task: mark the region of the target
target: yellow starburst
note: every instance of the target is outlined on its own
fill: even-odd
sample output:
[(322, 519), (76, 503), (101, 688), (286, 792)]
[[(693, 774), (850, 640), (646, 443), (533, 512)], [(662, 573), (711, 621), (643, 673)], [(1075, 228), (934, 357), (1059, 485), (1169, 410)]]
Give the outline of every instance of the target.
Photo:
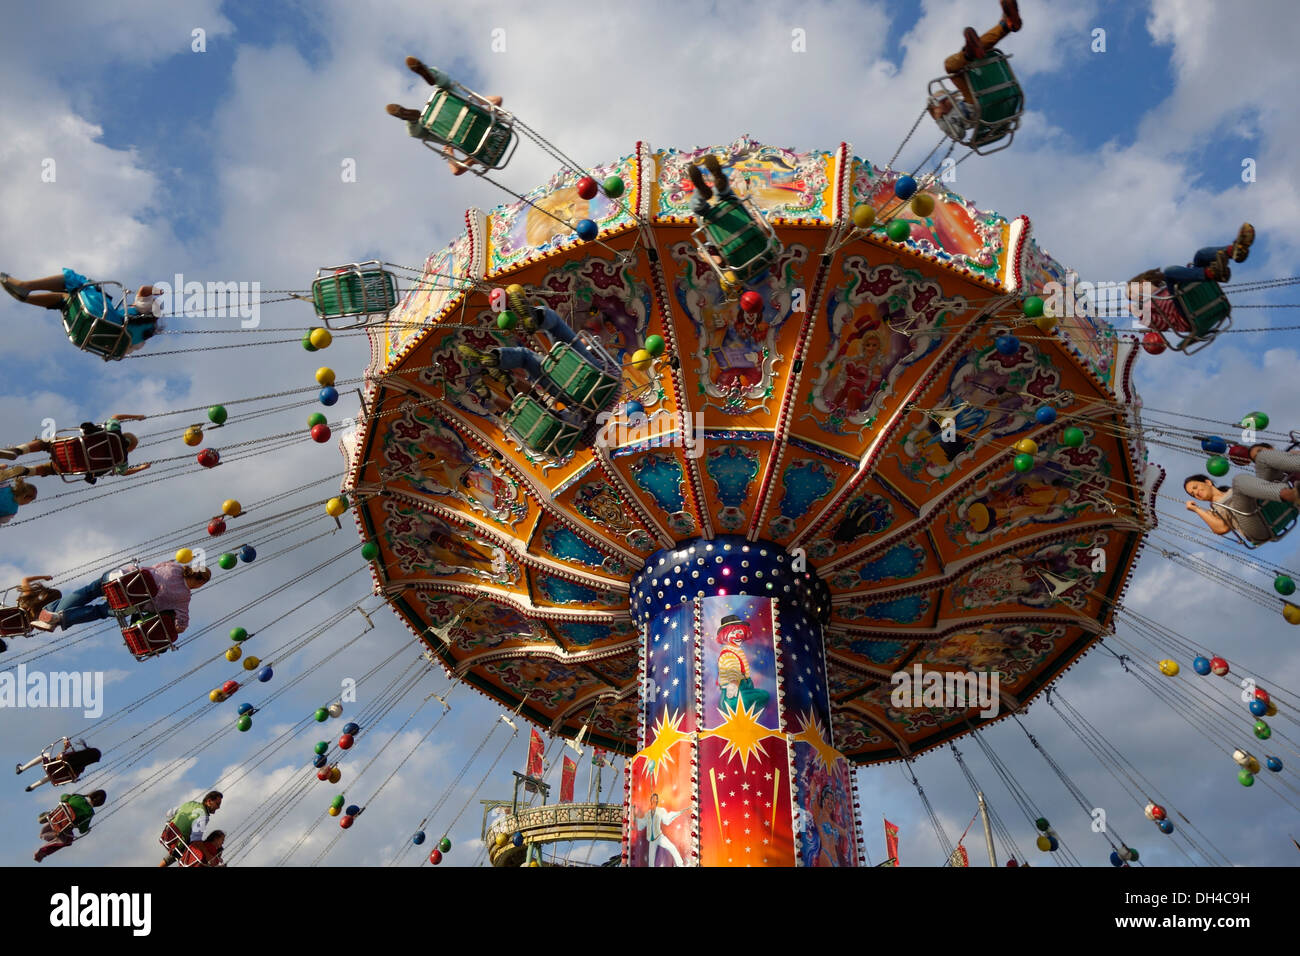
[(724, 759), (734, 755), (739, 756), (743, 770), (747, 770), (748, 759), (755, 753), (767, 757), (762, 741), (768, 738), (781, 736), (779, 732), (762, 726), (757, 719), (762, 707), (756, 706), (752, 709), (738, 700), (736, 707), (727, 715), (727, 719), (719, 727), (702, 732), (702, 737), (719, 737), (726, 742), (722, 752)]
[(654, 739), (647, 747), (637, 753), (633, 759), (645, 757), (645, 772), (647, 776), (653, 775), (655, 785), (658, 784), (660, 774), (672, 760), (671, 750), (679, 742), (691, 739), (691, 734), (680, 731), (680, 725), (685, 716), (684, 712), (664, 713), (653, 729)]
[(790, 739), (795, 742), (804, 742), (813, 747), (824, 767), (828, 770), (839, 760), (845, 759), (842, 754), (838, 751), (825, 739), (819, 722), (813, 712), (809, 711), (800, 716), (802, 723), (801, 731)]

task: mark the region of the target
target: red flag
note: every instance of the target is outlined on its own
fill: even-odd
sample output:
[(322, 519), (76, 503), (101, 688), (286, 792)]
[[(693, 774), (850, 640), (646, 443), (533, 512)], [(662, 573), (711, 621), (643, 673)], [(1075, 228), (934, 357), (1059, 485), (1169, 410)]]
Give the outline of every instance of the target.
[(893, 824), (886, 819), (884, 823), (888, 857), (893, 861), (894, 866), (899, 866), (898, 857), (899, 842), (898, 837), (899, 829), (897, 825)]
[(541, 778), (543, 772), (543, 763), (544, 745), (541, 737), (536, 728), (530, 728), (531, 735), (525, 775)]
[(566, 803), (573, 802), (577, 767), (576, 762), (564, 754), (559, 799), (559, 803)]

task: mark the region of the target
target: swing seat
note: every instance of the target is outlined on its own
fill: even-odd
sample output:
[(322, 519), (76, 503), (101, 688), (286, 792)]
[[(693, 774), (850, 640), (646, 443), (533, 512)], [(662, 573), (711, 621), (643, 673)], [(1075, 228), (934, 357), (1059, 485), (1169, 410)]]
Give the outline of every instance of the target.
[(128, 453), (124, 437), (120, 432), (101, 431), (57, 440), (51, 444), (50, 453), (57, 473), (65, 483), (75, 482), (87, 474), (98, 477), (107, 474), (127, 463)]
[(122, 634), (127, 646), (137, 661), (143, 661), (172, 649), (178, 637), (174, 617), (169, 611), (145, 616), (136, 622), (122, 629)]
[(562, 458), (573, 452), (581, 437), (581, 430), (565, 422), (530, 395), (523, 394), (517, 396), (502, 417), (503, 422), (527, 448), (546, 457)]
[(71, 829), (74, 824), (75, 818), (73, 813), (66, 804), (61, 803), (49, 813), (47, 824), (56, 834), (62, 834)]
[(42, 769), (53, 787), (76, 782), (80, 776), (63, 757), (44, 757), (42, 761)]
[[(764, 217), (755, 210), (751, 211), (746, 201), (723, 201), (715, 203), (706, 219), (692, 235), (701, 254), (718, 272), (725, 285), (731, 289), (762, 274), (776, 262), (784, 248)], [(714, 262), (707, 249), (709, 245), (714, 246), (725, 264), (725, 271)]]
[(183, 835), (173, 822), (168, 822), (164, 828), (160, 837), (159, 841), (162, 846), (168, 850), (174, 850), (180, 846), (185, 846), (185, 841)]
[(206, 858), (203, 852), (199, 849), (193, 846), (187, 846), (179, 858), (178, 865), (183, 868), (201, 867), (206, 865)]
[[(62, 312), (65, 331), (70, 341), (80, 349), (100, 356), (106, 361), (122, 359), (132, 344), (131, 336), (123, 316), (110, 309), (110, 299), (106, 286), (117, 286), (125, 294), (118, 282), (91, 283), (68, 294)], [(89, 307), (83, 297), (84, 291), (92, 288), (99, 289), (103, 309), (97, 312)]]
[(319, 269), (312, 286), (312, 300), (317, 314), (330, 329), (338, 327), (330, 324), (332, 319), (353, 318), (352, 326), (364, 324), (366, 319), (372, 316), (384, 316), (397, 305), (398, 297), (395, 278), (377, 259), (364, 262)]
[(11, 607), (0, 607), (0, 637), (24, 636), (30, 633), (30, 618), (21, 608), (13, 606)]
[(597, 368), (576, 349), (566, 343), (561, 342), (554, 345), (541, 364), (543, 373), (562, 390), (568, 404), (577, 405), (594, 414), (605, 408), (617, 394), (620, 379)]
[[(1177, 343), (1170, 343), (1170, 347), (1185, 354), (1193, 354), (1212, 342), (1219, 332), (1231, 326), (1231, 306), (1218, 283), (1208, 280), (1199, 282), (1179, 284), (1170, 289), (1165, 288), (1153, 295), (1153, 303), (1163, 298), (1171, 302), (1182, 320), (1181, 327), (1188, 330), (1180, 334)], [(1153, 304), (1153, 311), (1158, 307)]]
[(105, 583), (104, 593), (109, 609), (116, 611), (129, 611), (145, 605), (152, 611), (152, 601), (158, 592), (157, 582), (148, 569), (137, 568)]
[[(1010, 147), (1023, 113), (1024, 103), (1023, 92), (1004, 53), (992, 49), (984, 59), (968, 64), (962, 73), (971, 91), (972, 100), (967, 100), (947, 76), (932, 80), (929, 85), (930, 105), (938, 104), (946, 99), (952, 102), (952, 111), (937, 120), (938, 124), (949, 138), (982, 156)], [(957, 115), (964, 104), (966, 116)], [(1002, 142), (995, 150), (987, 148)]]
[(486, 169), (503, 169), (513, 154), (517, 141), (513, 128), (513, 117), (477, 94), (457, 85), (454, 91), (450, 85), (436, 89), (424, 107), (419, 124), (438, 145), (451, 148), (461, 159), (473, 160)]

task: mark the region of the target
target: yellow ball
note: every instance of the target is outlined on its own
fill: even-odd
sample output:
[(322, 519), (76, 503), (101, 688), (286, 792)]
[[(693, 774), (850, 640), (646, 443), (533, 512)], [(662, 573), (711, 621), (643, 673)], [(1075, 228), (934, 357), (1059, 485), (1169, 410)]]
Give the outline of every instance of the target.
[(873, 207), (864, 203), (856, 205), (852, 212), (852, 221), (857, 228), (866, 229), (873, 225), (876, 217), (876, 213)]
[(188, 548), (182, 548), (176, 552), (175, 559), (177, 563), (184, 565), (188, 564), (193, 560), (194, 556), (192, 550)]
[(229, 499), (223, 502), (222, 509), (223, 514), (230, 517), (238, 517), (242, 512), (242, 506), (236, 499)]
[(238, 645), (234, 645), (227, 650), (225, 654), (227, 661), (234, 662), (238, 660), (242, 655), (242, 651)]
[(199, 445), (202, 441), (204, 436), (202, 430), (199, 426), (191, 426), (183, 433), (183, 440), (186, 445), (193, 447)]
[(337, 517), (343, 514), (346, 510), (346, 505), (343, 499), (339, 497), (330, 498), (326, 505), (327, 514), (332, 517)]
[(1027, 438), (1019, 440), (1015, 443), (1014, 447), (1016, 451), (1024, 454), (1035, 455), (1038, 451), (1038, 445), (1032, 440)]
[(341, 778), (341, 772), (338, 767), (334, 767), (329, 770), (328, 779), (330, 783), (338, 783)]
[(335, 383), (335, 373), (333, 369), (326, 367), (320, 367), (316, 373), (316, 382), (322, 386), (333, 386)]
[(497, 847), (504, 847), (508, 841), (508, 836), (504, 833), (498, 833), (495, 839)]
[(1033, 320), (1033, 324), (1043, 333), (1049, 333), (1058, 325), (1058, 318), (1045, 313)]
[(634, 368), (641, 369), (648, 368), (653, 358), (647, 350), (643, 349), (637, 349), (632, 356), (632, 364)]
[(533, 860), (528, 863), (528, 867), (539, 867), (540, 865), (539, 861)]
[(523, 295), (525, 290), (522, 285), (515, 283), (516, 284), (511, 284), (506, 287), (506, 294), (509, 296)]
[(935, 199), (930, 193), (918, 193), (911, 199), (911, 208), (916, 215), (922, 218), (926, 218), (934, 211), (935, 205)]
[(313, 329), (309, 334), (309, 342), (318, 349), (323, 349), (328, 347), (332, 342), (332, 335), (327, 329), (318, 327)]
[(1042, 852), (1049, 852), (1051, 847), (1050, 839), (1045, 835), (1040, 835), (1036, 841), (1036, 845)]
[(1180, 671), (1180, 665), (1175, 661), (1171, 659), (1164, 659), (1159, 662), (1158, 667), (1161, 673), (1167, 676), (1176, 676)]
[(1300, 606), (1285, 601), (1282, 614), (1285, 620), (1292, 625), (1300, 625)]
[(1266, 706), (1266, 716), (1272, 717), (1277, 715), (1278, 710), (1277, 706), (1271, 699)]
[(332, 817), (338, 816), (342, 810), (338, 807), (331, 805), (328, 809), (328, 814)]
[(210, 692), (209, 697), (210, 701), (216, 703), (220, 702), (224, 699), (224, 695), (220, 689), (214, 689)]
[(1259, 773), (1261, 769), (1259, 761), (1255, 757), (1251, 756), (1246, 765), (1246, 769), (1255, 774)]
[[(244, 660), (243, 669), (251, 671), (257, 669), (261, 663), (260, 659), (255, 656), (250, 656)], [(232, 649), (238, 650), (238, 646)]]

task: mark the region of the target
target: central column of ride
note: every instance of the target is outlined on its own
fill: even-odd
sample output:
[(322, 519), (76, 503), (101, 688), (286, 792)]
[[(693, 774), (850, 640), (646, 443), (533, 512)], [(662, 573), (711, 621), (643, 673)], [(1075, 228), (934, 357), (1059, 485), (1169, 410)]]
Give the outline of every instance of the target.
[(631, 583), (630, 610), (642, 634), (642, 708), (637, 753), (629, 763), (626, 854), (631, 866), (850, 866), (858, 863), (851, 766), (833, 747), (822, 628), (830, 612), (830, 593), (814, 572), (780, 546), (737, 536), (690, 540), (654, 554)]

